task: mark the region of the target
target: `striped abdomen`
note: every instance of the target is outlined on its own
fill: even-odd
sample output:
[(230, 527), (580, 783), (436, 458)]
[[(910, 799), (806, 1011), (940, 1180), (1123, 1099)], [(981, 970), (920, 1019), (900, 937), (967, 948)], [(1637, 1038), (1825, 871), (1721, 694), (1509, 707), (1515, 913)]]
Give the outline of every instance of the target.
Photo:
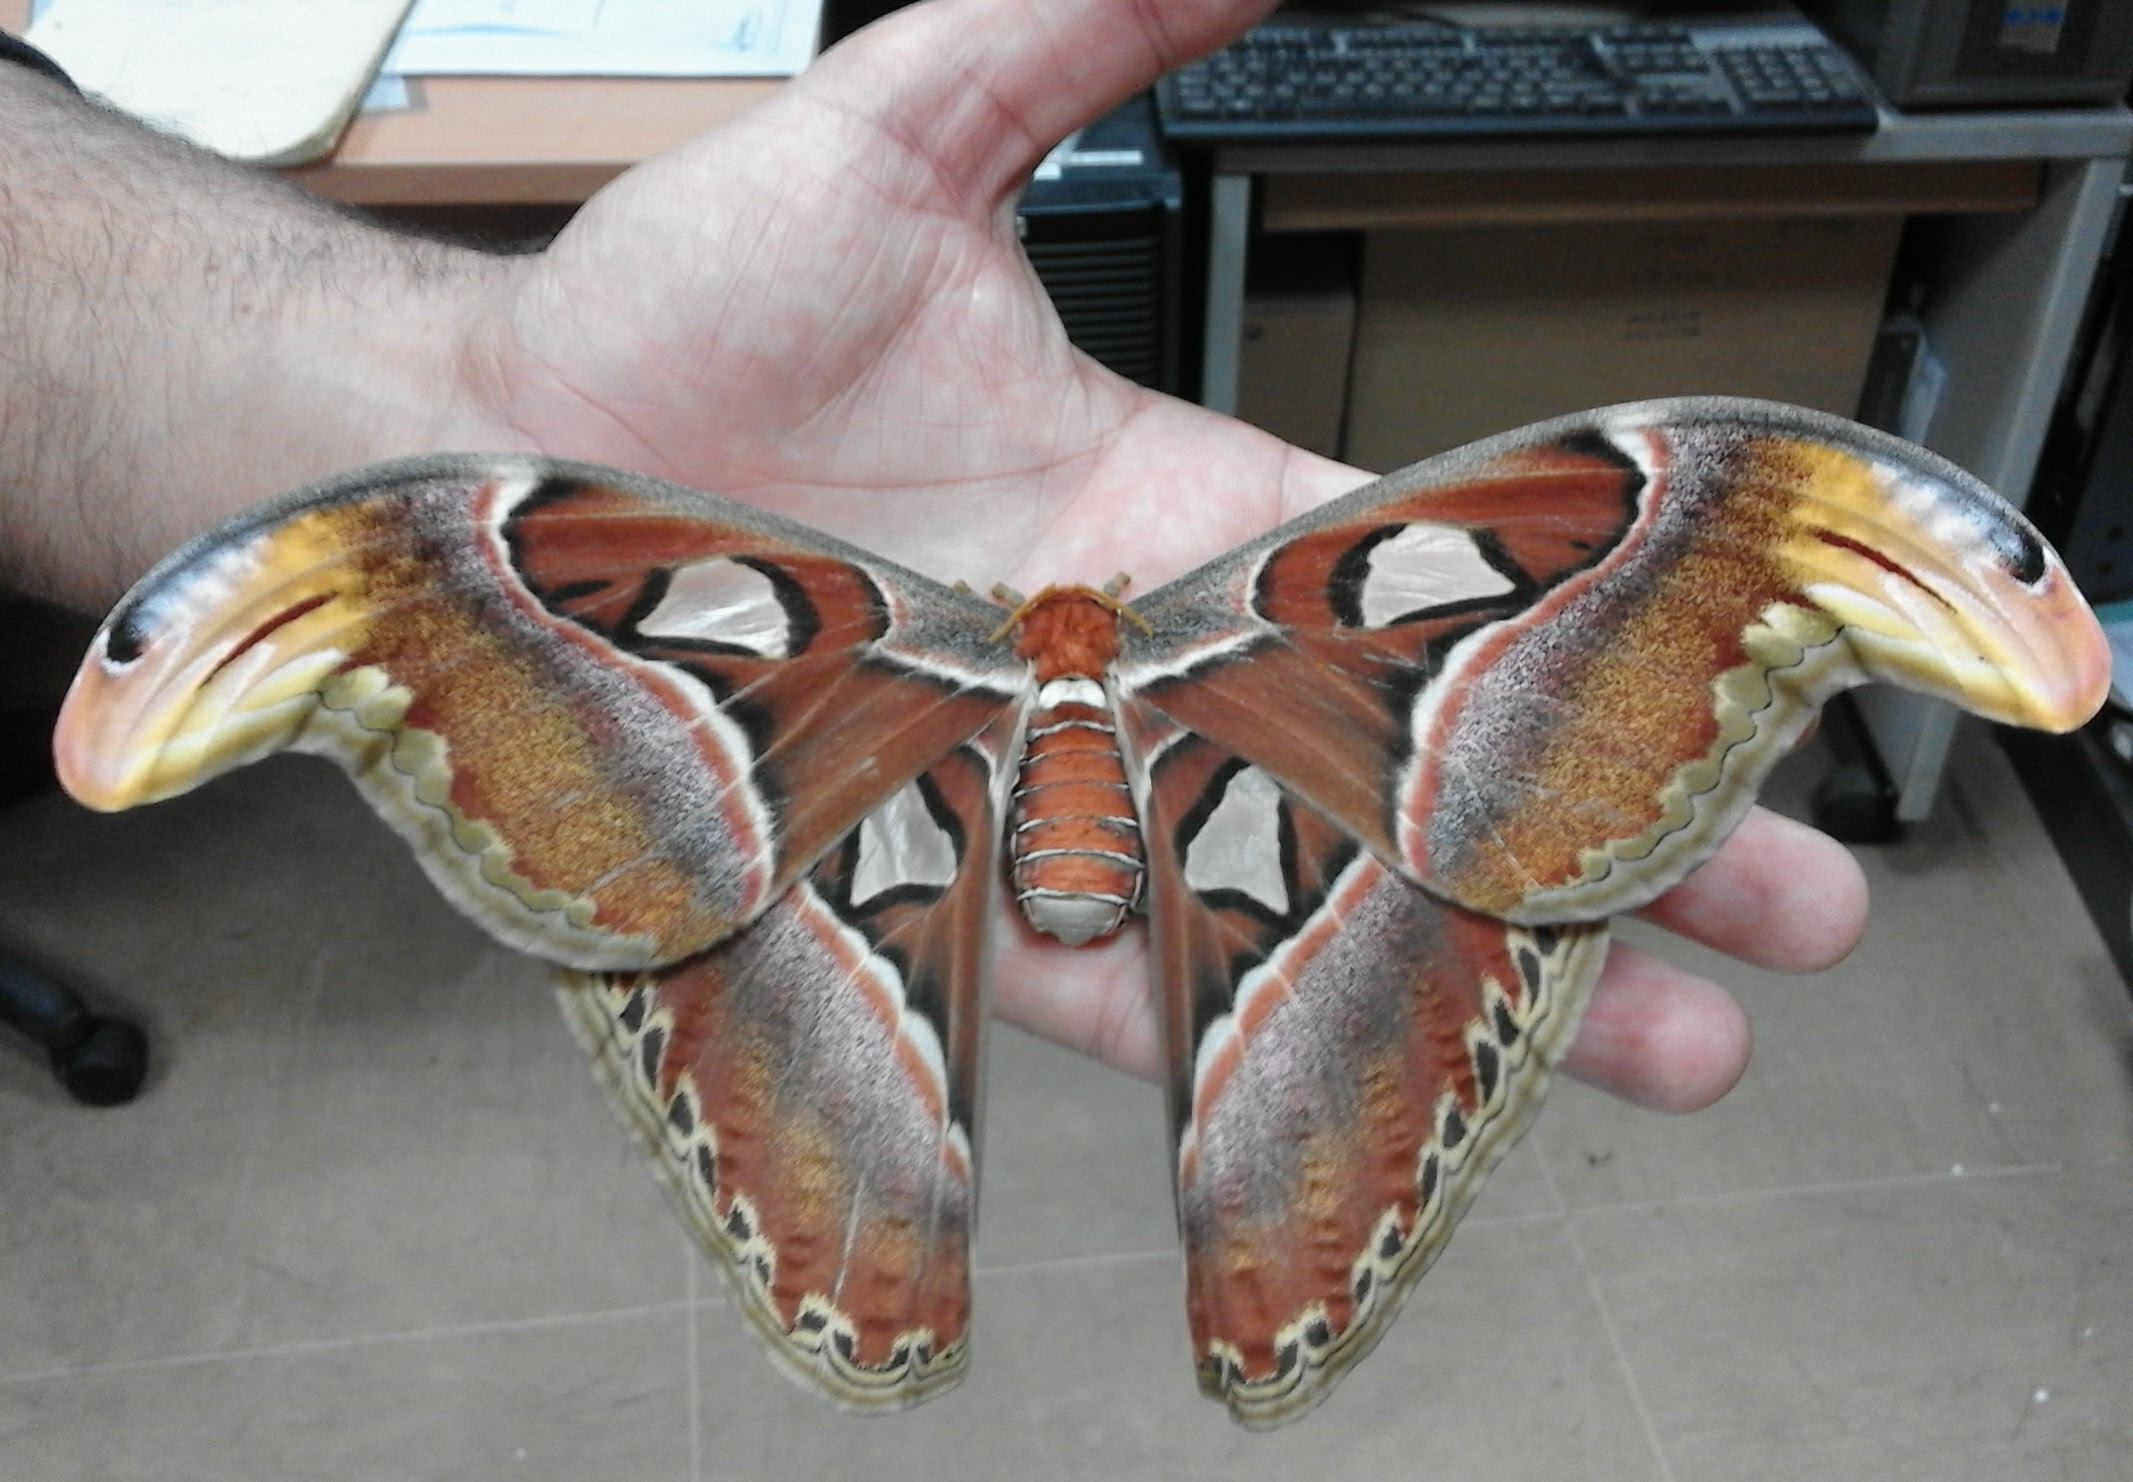
[(1068, 675), (1048, 681), (1040, 689), (1013, 798), (1012, 881), (1023, 912), (1033, 926), (1073, 946), (1115, 931), (1138, 900), (1144, 868), (1140, 831), (1106, 695), (1098, 681)]

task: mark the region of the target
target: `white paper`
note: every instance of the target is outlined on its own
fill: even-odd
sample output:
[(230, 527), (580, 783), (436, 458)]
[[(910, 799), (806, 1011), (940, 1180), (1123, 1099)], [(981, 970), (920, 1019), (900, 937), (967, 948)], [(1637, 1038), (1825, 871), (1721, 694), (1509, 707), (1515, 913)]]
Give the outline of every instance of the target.
[(407, 0), (54, 0), (29, 27), (28, 37), (63, 66), (78, 85), (129, 113), (233, 158), (264, 164), (298, 163), (326, 152), (349, 117), (407, 5)]
[(359, 112), (370, 113), (403, 111), (412, 106), (412, 91), (406, 79), (399, 75), (380, 73), (372, 82), (361, 102)]
[(786, 76), (800, 72), (815, 52), (822, 0), (418, 0), (383, 66), (386, 73), (405, 75)]

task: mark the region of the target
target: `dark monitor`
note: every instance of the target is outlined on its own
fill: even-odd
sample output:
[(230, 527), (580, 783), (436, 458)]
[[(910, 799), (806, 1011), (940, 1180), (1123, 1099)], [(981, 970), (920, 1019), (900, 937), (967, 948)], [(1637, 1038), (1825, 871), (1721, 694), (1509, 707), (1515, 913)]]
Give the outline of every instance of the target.
[[(1480, 0), (1476, 3), (1405, 4), (1374, 0), (1300, 0), (1279, 8), (1270, 19), (1286, 23), (1320, 23), (1346, 26), (1402, 22), (1434, 22), (1462, 26), (1523, 25), (1599, 26), (1634, 21), (1765, 13), (1792, 8), (1769, 0), (1627, 0), (1623, 3), (1568, 3), (1564, 0)], [(910, 0), (824, 0), (821, 39), (825, 47)]]
[(904, 4), (908, 0), (824, 0), (821, 25), (821, 46), (826, 48), (837, 41)]

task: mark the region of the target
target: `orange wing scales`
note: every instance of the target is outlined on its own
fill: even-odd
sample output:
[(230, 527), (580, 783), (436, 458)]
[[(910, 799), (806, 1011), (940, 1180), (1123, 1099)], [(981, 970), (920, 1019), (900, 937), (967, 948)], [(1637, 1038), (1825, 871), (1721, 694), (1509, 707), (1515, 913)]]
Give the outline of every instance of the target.
[[(1188, 1252), (1188, 1309), (1203, 1388), (1251, 1427), (1281, 1424), (1314, 1404), (1380, 1340), (1407, 1293), (1435, 1260), (1487, 1174), (1537, 1115), (1551, 1060), (1567, 1046), (1604, 953), (1605, 926), (1530, 932), (1435, 901), (1365, 856), (1354, 862), (1327, 903), (1328, 923), (1290, 963), (1278, 1003), (1265, 1011), (1226, 1083), (1204, 1085), (1194, 1108), (1192, 1177), (1180, 1176), (1181, 1221)], [(1341, 1064), (1345, 1075), (1328, 1086), (1326, 1064)], [(1265, 1115), (1270, 1104), (1285, 1108), (1277, 1124)]]
[(173, 794), (283, 746), (322, 752), (342, 762), (452, 900), (506, 942), (577, 967), (634, 967), (674, 961), (741, 928), (893, 789), (1019, 701), (1023, 681), (988, 641), (990, 605), (942, 591), (944, 613), (894, 613), (869, 568), (821, 549), (819, 536), (689, 491), (579, 466), (534, 461), (451, 459), (382, 466), (269, 505), (165, 562), (112, 614), (70, 697), (55, 746), (67, 785), (92, 806), (120, 807)]
[[(744, 1310), (786, 1368), (852, 1406), (913, 1402), (959, 1374), (967, 1325), (967, 1244), (974, 1179), (965, 1133), (947, 1119), (941, 1087), (915, 1073), (926, 1057), (898, 1036), (893, 986), (862, 958), (838, 949), (838, 935), (819, 899), (800, 886), (733, 945), (656, 974), (576, 976), (562, 986), (565, 1013), (594, 1055), (604, 1083), (657, 1159), (681, 1214), (732, 1281)], [(851, 1099), (822, 1097), (816, 1086), (848, 1083), (898, 1092)], [(812, 985), (826, 979), (844, 986), (839, 999), (826, 1003)]]
[[(702, 715), (683, 682), (650, 666), (629, 667), (544, 611), (508, 572), (489, 532), (536, 479), (489, 478), (472, 488), (444, 483), (398, 489), (390, 500), (335, 501), (307, 509), (260, 540), (238, 538), (143, 586), (116, 614), (70, 696), (56, 748), (76, 794), (102, 807), (170, 794), (281, 745), (324, 752), (343, 762), (453, 900), (508, 942), (585, 966), (664, 960), (716, 939), (759, 911), (772, 895), (772, 826), (748, 786), (746, 761)], [(163, 618), (214, 596), (213, 625)]]

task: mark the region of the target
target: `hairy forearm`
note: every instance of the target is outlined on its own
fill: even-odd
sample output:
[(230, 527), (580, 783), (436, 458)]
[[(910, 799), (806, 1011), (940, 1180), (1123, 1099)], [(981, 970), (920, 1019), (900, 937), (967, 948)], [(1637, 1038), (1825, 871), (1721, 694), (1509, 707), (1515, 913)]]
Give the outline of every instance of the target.
[(18, 68), (0, 71), (0, 584), (80, 607), (101, 607), (166, 549), (249, 502), (343, 467), (451, 442), (467, 371), (465, 346), (505, 264), (478, 254), (391, 234), (348, 216), (278, 181), (154, 135)]

